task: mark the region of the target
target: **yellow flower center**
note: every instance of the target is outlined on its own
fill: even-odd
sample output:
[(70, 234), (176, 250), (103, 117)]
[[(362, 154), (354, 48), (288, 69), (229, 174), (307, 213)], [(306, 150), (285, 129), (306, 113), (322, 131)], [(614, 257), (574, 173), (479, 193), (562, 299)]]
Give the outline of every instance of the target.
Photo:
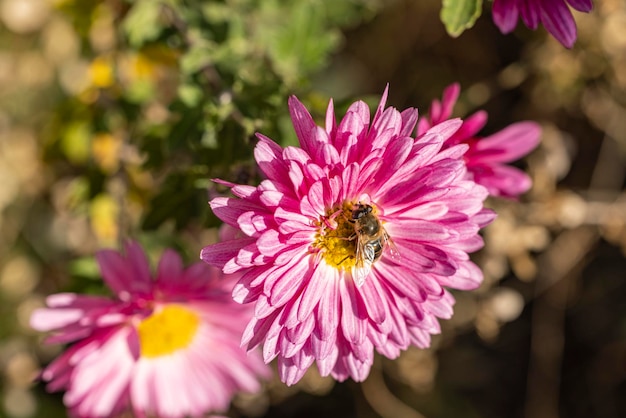
[(138, 331), (140, 343), (141, 356), (150, 358), (168, 355), (187, 347), (192, 341), (200, 324), (200, 320), (197, 314), (179, 305), (169, 305), (143, 320), (138, 327)]
[(354, 203), (345, 201), (342, 207), (328, 210), (326, 216), (321, 219), (318, 223), (319, 229), (313, 247), (315, 251), (319, 251), (321, 255), (328, 265), (347, 271), (351, 271), (357, 261), (355, 256), (357, 240), (355, 233), (355, 224), (351, 222)]

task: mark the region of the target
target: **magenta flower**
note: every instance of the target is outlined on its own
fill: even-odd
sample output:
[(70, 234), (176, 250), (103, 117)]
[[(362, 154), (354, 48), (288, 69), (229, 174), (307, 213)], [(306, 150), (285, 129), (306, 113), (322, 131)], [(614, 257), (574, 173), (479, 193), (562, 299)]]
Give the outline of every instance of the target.
[[(444, 149), (461, 144), (467, 144), (469, 148), (464, 157), (468, 170), (468, 178), (486, 187), (491, 195), (512, 198), (516, 197), (530, 189), (532, 182), (528, 175), (522, 171), (506, 164), (519, 159), (526, 155), (538, 145), (540, 140), (541, 130), (538, 124), (528, 121), (515, 123), (496, 133), (484, 138), (475, 136), (486, 124), (487, 114), (483, 111), (479, 111), (465, 119), (460, 129), (446, 140), (444, 144)], [(445, 122), (450, 118), (460, 90), (459, 84), (455, 83), (445, 89), (441, 103), (437, 100), (433, 100), (428, 119), (421, 118), (418, 125), (418, 134), (422, 134), (432, 127)]]
[(254, 392), (260, 389), (258, 376), (268, 376), (269, 372), (258, 353), (246, 354), (238, 345), (249, 314), (230, 298), (233, 280), (224, 280), (220, 272), (200, 262), (184, 270), (179, 255), (167, 249), (160, 260), (155, 280), (151, 279), (148, 261), (141, 247), (135, 243), (128, 243), (127, 258), (112, 250), (102, 250), (97, 256), (103, 277), (116, 296), (112, 298), (64, 293), (47, 297), (47, 308), (37, 309), (31, 317), (31, 327), (41, 331), (54, 331), (48, 343), (75, 343), (43, 370), (41, 377), (52, 391), (65, 389), (64, 402), (73, 416), (91, 418), (115, 416), (126, 410), (132, 410), (137, 417), (155, 416), (173, 418), (189, 416), (198, 417), (210, 411), (226, 409), (234, 393), (240, 390)]
[(344, 380), (349, 377), (361, 382), (368, 376), (375, 350), (392, 359), (410, 345), (428, 347), (431, 334), (440, 332), (438, 318), (450, 318), (454, 300), (445, 288), (474, 289), (482, 281), (482, 273), (466, 254), (484, 245), (477, 231), (494, 218), (492, 212), (482, 208), (487, 190), (467, 178), (463, 155), (469, 146), (462, 144), (442, 150), (443, 144), (461, 125), (461, 121), (453, 120), (437, 125), (416, 139), (412, 137), (418, 117), (416, 108), (400, 112), (393, 108), (384, 109), (387, 95), (386, 90), (372, 121), (368, 107), (362, 102), (353, 103), (340, 123), (336, 124), (332, 100), (328, 107), (325, 129), (317, 126), (304, 106), (293, 96), (289, 101), (291, 117), (302, 148), (282, 147), (260, 133), (254, 156), (266, 178), (258, 187), (230, 184), (235, 198), (216, 197), (210, 203), (215, 214), (225, 222), (241, 231), (242, 237), (203, 248), (201, 256), (208, 263), (222, 267), (225, 273), (242, 273), (233, 293), (235, 301), (255, 304), (254, 314), (241, 341), (251, 349), (262, 343), (265, 362), (277, 359), (280, 379), (289, 385), (296, 383), (315, 361), (322, 375)]
[(576, 10), (587, 13), (591, 11), (593, 5), (591, 0), (556, 0), (494, 0), (492, 10), (493, 20), (503, 34), (510, 33), (515, 29), (519, 16), (526, 26), (533, 30), (537, 29), (539, 22), (543, 24), (547, 31), (553, 35), (559, 42), (568, 48), (572, 47), (577, 37), (577, 28), (568, 4)]

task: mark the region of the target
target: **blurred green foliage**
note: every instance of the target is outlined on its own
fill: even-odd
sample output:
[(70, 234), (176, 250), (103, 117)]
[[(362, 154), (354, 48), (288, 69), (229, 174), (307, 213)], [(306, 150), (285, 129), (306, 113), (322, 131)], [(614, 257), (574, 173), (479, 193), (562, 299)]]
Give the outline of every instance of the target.
[[(206, 190), (210, 185), (206, 180), (213, 177), (232, 178), (246, 173), (232, 173), (232, 166), (239, 167), (251, 157), (253, 134), (259, 130), (279, 140), (294, 134), (283, 132), (287, 115), (286, 100), (288, 94), (307, 91), (311, 74), (321, 69), (341, 43), (341, 29), (374, 14), (378, 1), (359, 1), (337, 2), (328, 0), (282, 1), (233, 0), (229, 1), (165, 1), (142, 0), (133, 2), (110, 2), (88, 6), (78, 2), (65, 4), (61, 9), (71, 18), (80, 37), (84, 55), (90, 59), (90, 87), (67, 99), (67, 103), (58, 114), (57, 132), (48, 133), (53, 139), (47, 153), (61, 152), (73, 167), (82, 171), (91, 196), (106, 192), (107, 178), (124, 176), (129, 192), (135, 190), (144, 200), (139, 225), (144, 229), (154, 229), (171, 220), (177, 229), (183, 228), (192, 220), (205, 219), (207, 225), (216, 225), (215, 219), (208, 216)], [(138, 170), (149, 170), (156, 181), (145, 191), (127, 172), (130, 164), (121, 157), (119, 164), (114, 163), (95, 171), (90, 166), (98, 156), (90, 154), (98, 135), (112, 135), (114, 139), (101, 146), (101, 159), (115, 159), (108, 154), (133, 148), (142, 159)], [(110, 48), (101, 52), (90, 46), (89, 39), (99, 35), (92, 30), (104, 16), (113, 26), (115, 40)]]
[[(455, 314), (428, 350), (412, 348), (395, 360), (378, 362), (367, 382), (338, 384), (311, 374), (295, 388), (272, 382), (258, 398), (236, 398), (234, 416), (267, 417), (318, 416), (403, 416), (391, 409), (402, 403), (431, 417), (543, 416), (559, 409), (566, 417), (626, 417), (623, 370), (616, 366), (623, 358), (626, 236), (624, 177), (626, 71), (623, 0), (595, 0), (593, 13), (576, 15), (580, 40), (568, 51), (541, 30), (531, 31), (522, 26), (504, 37), (486, 16), (459, 39), (450, 39), (440, 21), (442, 15), (450, 33), (457, 34), (473, 24), (482, 7), (479, 0), (445, 0), (414, 0), (285, 0), (159, 1), (0, 0), (0, 315), (0, 417), (63, 417), (62, 394), (47, 394), (41, 384), (32, 385), (39, 366), (50, 362), (63, 347), (44, 345), (27, 323), (31, 311), (43, 305), (44, 296), (61, 291), (106, 293), (93, 254), (104, 246), (118, 247), (124, 238), (138, 239), (154, 262), (164, 247), (172, 247), (188, 261), (197, 261), (200, 248), (218, 239), (218, 224), (207, 204), (210, 197), (226, 191), (210, 179), (256, 184), (259, 176), (251, 159), (255, 132), (261, 132), (288, 146), (297, 141), (288, 115), (287, 96), (296, 93), (315, 117), (322, 117), (329, 95), (340, 115), (353, 100), (391, 85), (389, 103), (400, 107), (419, 106), (421, 115), (449, 82), (460, 81), (463, 89), (456, 111), (463, 116), (482, 108), (490, 113), (485, 135), (519, 120), (532, 119), (543, 124), (542, 147), (522, 163), (534, 179), (534, 189), (518, 202), (492, 201), (500, 216), (484, 233), (486, 246), (476, 257), (486, 276), (481, 290), (456, 294)], [(375, 107), (380, 97), (371, 96), (368, 105)]]

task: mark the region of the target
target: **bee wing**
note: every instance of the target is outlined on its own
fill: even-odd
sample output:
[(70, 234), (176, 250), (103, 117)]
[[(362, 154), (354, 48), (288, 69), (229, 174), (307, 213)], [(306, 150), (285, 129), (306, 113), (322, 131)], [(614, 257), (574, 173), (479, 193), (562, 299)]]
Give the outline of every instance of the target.
[(386, 231), (383, 232), (383, 237), (385, 245), (385, 248), (387, 248), (390, 255), (393, 261), (399, 261), (400, 257), (400, 254), (398, 249), (393, 241)]
[(359, 237), (357, 241), (355, 257), (356, 261), (352, 273), (353, 279), (358, 287), (362, 286), (364, 283), (371, 270), (372, 265), (375, 259), (375, 249), (365, 241)]

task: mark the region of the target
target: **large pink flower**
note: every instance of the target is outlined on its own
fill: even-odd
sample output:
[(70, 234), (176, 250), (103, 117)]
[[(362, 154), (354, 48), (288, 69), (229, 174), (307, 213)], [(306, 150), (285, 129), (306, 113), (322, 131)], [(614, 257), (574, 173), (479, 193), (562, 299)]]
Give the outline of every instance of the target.
[(510, 33), (515, 29), (519, 16), (528, 27), (533, 30), (537, 29), (539, 23), (543, 24), (547, 31), (553, 35), (560, 43), (569, 48), (575, 43), (577, 36), (576, 24), (568, 5), (581, 12), (590, 12), (593, 6), (592, 0), (556, 0), (494, 0), (492, 12), (494, 22), (502, 33)]
[[(491, 195), (514, 198), (530, 189), (532, 182), (528, 175), (522, 171), (507, 164), (525, 156), (539, 144), (541, 132), (539, 125), (533, 122), (526, 121), (513, 124), (502, 130), (485, 138), (478, 137), (477, 134), (485, 125), (487, 118), (486, 112), (479, 111), (465, 119), (460, 129), (446, 140), (443, 149), (461, 144), (467, 144), (469, 148), (464, 157), (468, 170), (468, 177), (477, 183), (486, 187)], [(460, 87), (455, 83), (446, 88), (443, 94), (442, 103), (434, 99), (428, 117), (420, 119), (418, 126), (418, 134), (424, 133), (433, 126), (443, 123), (449, 119), (459, 95)]]
[(141, 247), (135, 243), (128, 243), (126, 259), (113, 250), (103, 250), (97, 256), (104, 280), (115, 293), (115, 298), (64, 293), (47, 297), (48, 307), (36, 310), (31, 317), (31, 325), (39, 331), (54, 331), (48, 343), (76, 342), (41, 372), (42, 379), (49, 382), (48, 389), (52, 391), (66, 389), (64, 401), (73, 416), (86, 418), (109, 417), (130, 409), (139, 417), (150, 416), (173, 418), (188, 416), (198, 417), (210, 411), (227, 409), (234, 392), (241, 390), (253, 392), (260, 389), (258, 376), (268, 376), (269, 372), (258, 353), (247, 355), (238, 345), (249, 314), (230, 298), (233, 281), (223, 279), (221, 272), (199, 262), (184, 270), (179, 255), (167, 249), (160, 260), (155, 280), (151, 279), (148, 261)]
[(469, 146), (462, 144), (442, 150), (444, 143), (461, 125), (461, 120), (452, 120), (436, 126), (417, 138), (413, 137), (418, 115), (416, 108), (400, 112), (393, 108), (385, 108), (386, 90), (372, 121), (366, 103), (355, 102), (337, 126), (331, 101), (328, 108), (325, 129), (317, 126), (303, 105), (293, 96), (289, 101), (291, 116), (301, 147), (282, 147), (261, 134), (254, 156), (266, 178), (258, 187), (229, 184), (236, 198), (218, 197), (209, 202), (216, 215), (243, 233), (240, 238), (206, 247), (200, 256), (208, 263), (223, 267), (224, 273), (242, 273), (232, 295), (237, 302), (255, 304), (254, 316), (244, 333), (243, 342), (251, 349), (262, 343), (265, 362), (277, 359), (280, 378), (289, 385), (297, 382), (315, 361), (321, 374), (344, 380), (349, 377), (361, 382), (368, 375), (375, 350), (392, 359), (410, 345), (425, 347), (430, 344), (430, 334), (440, 332), (438, 319), (452, 316), (453, 297), (444, 288), (473, 289), (483, 280), (480, 270), (469, 260), (468, 253), (484, 245), (477, 231), (494, 217), (482, 204), (488, 191), (467, 178), (463, 155)]

